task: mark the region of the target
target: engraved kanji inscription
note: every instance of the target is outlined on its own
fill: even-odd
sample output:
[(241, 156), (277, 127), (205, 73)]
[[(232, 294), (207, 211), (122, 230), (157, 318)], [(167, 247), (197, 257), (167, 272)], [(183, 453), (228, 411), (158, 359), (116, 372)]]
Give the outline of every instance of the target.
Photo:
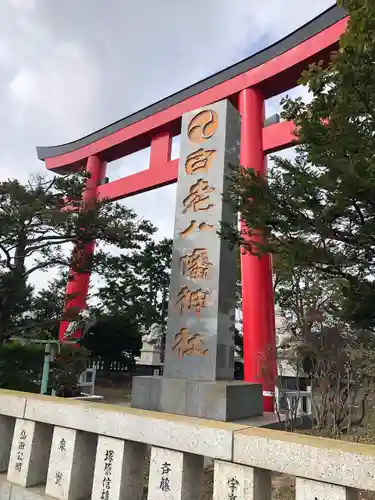
[(187, 237), (192, 233), (196, 231), (202, 231), (213, 230), (215, 225), (211, 225), (204, 222), (199, 224), (198, 224), (196, 220), (192, 220), (189, 226), (185, 229), (181, 231), (180, 230), (180, 235), (183, 239)]
[(212, 203), (209, 203), (209, 194), (215, 190), (215, 188), (209, 185), (208, 181), (202, 180), (204, 179), (200, 179), (189, 188), (189, 194), (183, 201), (183, 207), (184, 205), (183, 214), (187, 213), (188, 211), (199, 212), (208, 210), (214, 206)]
[(234, 477), (233, 477), (229, 479), (228, 480), (229, 492), (228, 496), (228, 500), (236, 500), (237, 498), (237, 496), (236, 491), (239, 485), (239, 484), (238, 480)]
[(63, 478), (63, 474), (61, 472), (57, 471), (55, 475), (55, 484), (59, 486), (61, 486), (61, 482)]
[(204, 110), (197, 114), (190, 122), (188, 126), (188, 132), (187, 134), (190, 140), (195, 143), (202, 143), (213, 137), (218, 127), (218, 116), (216, 112), (212, 110)]
[(64, 452), (67, 450), (66, 444), (66, 440), (63, 438), (62, 438), (59, 443), (59, 451)]
[(111, 491), (112, 479), (111, 480), (112, 472), (112, 466), (115, 456), (114, 450), (108, 449), (105, 451), (104, 462), (104, 474), (102, 482), (102, 487), (100, 499), (103, 500), (109, 500)]
[(207, 299), (209, 295), (209, 291), (205, 291), (200, 288), (195, 290), (190, 290), (187, 286), (181, 287), (181, 289), (177, 297), (176, 305), (180, 307), (180, 313), (182, 314), (185, 309), (189, 311), (193, 309), (197, 317), (200, 317), (201, 309), (207, 307)]
[(169, 474), (171, 471), (171, 464), (167, 462), (166, 462), (162, 464), (161, 469), (161, 476), (159, 488), (164, 492), (169, 492), (170, 490), (170, 481)]
[[(15, 464), (15, 469), (17, 472), (21, 472), (23, 464), (24, 458), (24, 452), (22, 451), (17, 451), (16, 455), (16, 459), (17, 461)], [(27, 438), (27, 434), (25, 430), (23, 428), (20, 433), (20, 435), (18, 445), (18, 450), (24, 450), (25, 448)]]
[(212, 166), (214, 160), (216, 156), (216, 150), (206, 150), (201, 148), (187, 156), (185, 163), (185, 170), (188, 175), (191, 175), (195, 173), (207, 172)]
[(113, 462), (114, 456), (114, 451), (112, 450), (106, 450), (105, 457), (105, 461), (111, 463)]
[(182, 272), (184, 276), (193, 279), (204, 279), (208, 277), (208, 272), (213, 264), (208, 260), (208, 256), (206, 248), (196, 248), (189, 254), (184, 255), (180, 260), (182, 265)]
[(181, 328), (179, 332), (175, 336), (175, 344), (173, 345), (172, 350), (177, 352), (178, 357), (197, 355), (200, 356), (204, 356), (208, 350), (205, 346), (201, 334), (197, 333), (193, 334), (189, 333), (188, 328)]

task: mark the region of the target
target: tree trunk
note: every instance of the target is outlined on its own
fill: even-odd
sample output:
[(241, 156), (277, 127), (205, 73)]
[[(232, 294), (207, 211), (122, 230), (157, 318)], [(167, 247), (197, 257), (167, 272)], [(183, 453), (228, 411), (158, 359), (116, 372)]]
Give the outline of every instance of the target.
[(9, 325), (11, 317), (12, 309), (13, 309), (12, 304), (13, 303), (12, 296), (12, 290), (7, 290), (9, 291), (5, 291), (1, 301), (0, 318), (0, 344), (1, 346), (4, 342)]
[(12, 318), (12, 314), (18, 299), (21, 290), (24, 290), (26, 284), (25, 281), (25, 253), (27, 240), (25, 229), (19, 233), (14, 256), (14, 261), (13, 266), (5, 276), (4, 283), (4, 288), (1, 295), (0, 322), (0, 345), (3, 345)]

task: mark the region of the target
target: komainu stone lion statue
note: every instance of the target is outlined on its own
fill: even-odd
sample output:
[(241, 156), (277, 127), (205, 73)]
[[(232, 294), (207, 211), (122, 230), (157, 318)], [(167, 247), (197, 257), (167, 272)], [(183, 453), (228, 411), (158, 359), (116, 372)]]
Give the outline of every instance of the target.
[(69, 324), (64, 335), (64, 340), (70, 340), (75, 333), (80, 329), (82, 330), (80, 339), (82, 340), (86, 335), (88, 331), (96, 322), (95, 317), (92, 317), (90, 311), (84, 309), (78, 314), (77, 318), (69, 322)]
[(162, 333), (162, 329), (160, 325), (155, 323), (151, 326), (150, 331), (149, 333), (142, 336), (142, 343), (147, 344), (160, 348), (161, 344)]

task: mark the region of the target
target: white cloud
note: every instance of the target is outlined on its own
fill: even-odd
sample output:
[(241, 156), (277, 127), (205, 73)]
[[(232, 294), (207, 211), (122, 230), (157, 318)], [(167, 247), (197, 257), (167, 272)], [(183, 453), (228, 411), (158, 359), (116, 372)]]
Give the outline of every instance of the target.
[[(236, 0), (234, 8), (233, 0), (192, 0), (188, 2), (164, 0), (157, 2), (145, 0), (119, 2), (115, 0), (65, 0), (61, 2), (46, 0), (0, 0), (0, 93), (1, 121), (0, 147), (2, 152), (0, 167), (0, 179), (16, 176), (24, 181), (29, 173), (44, 169), (43, 164), (36, 159), (35, 145), (53, 145), (73, 140), (141, 108), (241, 59), (286, 35), (332, 4), (333, 0), (316, 0), (307, 4), (296, 0), (268, 0), (261, 4), (247, 0)], [(175, 185), (124, 201), (160, 228), (159, 236), (172, 234), (175, 197)], [(148, 153), (143, 152), (108, 166), (108, 176), (113, 179), (147, 167)], [(268, 111), (273, 112), (279, 111), (278, 98), (267, 103)], [(178, 138), (174, 142), (173, 157), (178, 156)]]
[(35, 93), (36, 87), (35, 75), (29, 69), (25, 69), (17, 73), (9, 85), (9, 89), (11, 96), (20, 101), (21, 104), (26, 104), (37, 94)]
[(7, 1), (13, 7), (17, 9), (26, 10), (28, 11), (34, 9), (35, 7), (35, 0), (4, 0)]
[(9, 63), (11, 59), (11, 52), (9, 47), (5, 40), (0, 39), (0, 69), (1, 67), (5, 68)]
[[(96, 71), (95, 64), (79, 45), (64, 42), (49, 48), (41, 55), (38, 65), (23, 66), (13, 77), (9, 84), (9, 92), (12, 108), (12, 117), (22, 115), (27, 122), (30, 116), (37, 117), (38, 122), (43, 124), (43, 128), (49, 125), (66, 131), (66, 137), (81, 133), (82, 129), (89, 126), (96, 89)], [(77, 109), (81, 110), (77, 115)]]

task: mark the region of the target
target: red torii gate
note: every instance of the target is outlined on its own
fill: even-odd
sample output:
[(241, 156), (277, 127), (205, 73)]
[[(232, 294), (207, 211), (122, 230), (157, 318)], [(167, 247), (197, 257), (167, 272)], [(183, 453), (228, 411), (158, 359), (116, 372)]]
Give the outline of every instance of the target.
[[(242, 116), (241, 147), (241, 165), (261, 171), (265, 170), (265, 155), (282, 150), (296, 143), (293, 122), (278, 122), (265, 127), (264, 106), (265, 100), (295, 87), (302, 72), (311, 62), (327, 61), (330, 55), (338, 46), (339, 39), (345, 29), (348, 17), (345, 11), (335, 6), (275, 44), (224, 70), (144, 109), (87, 136), (72, 142), (58, 146), (37, 148), (38, 158), (45, 161), (46, 168), (57, 173), (71, 172), (85, 166), (90, 175), (84, 195), (84, 204), (94, 198), (111, 201), (127, 197), (177, 182), (178, 159), (171, 160), (171, 138), (180, 134), (181, 116), (187, 112), (223, 99), (228, 98), (239, 110)], [(275, 343), (274, 307), (272, 287), (272, 269), (269, 257), (265, 256), (260, 259), (249, 254), (241, 254), (245, 380), (251, 382), (263, 382), (265, 410), (272, 410), (271, 385), (264, 380), (259, 367), (259, 356)], [(151, 146), (149, 169), (108, 183), (103, 184), (107, 163), (143, 149)], [(69, 307), (85, 308), (90, 276), (86, 274), (77, 274), (72, 271), (67, 290), (67, 296), (74, 296), (69, 303)], [(68, 322), (62, 321), (60, 329), (60, 340), (64, 335)], [(94, 252), (95, 241), (87, 247), (87, 253)], [(275, 366), (275, 359), (270, 359), (270, 366)]]

